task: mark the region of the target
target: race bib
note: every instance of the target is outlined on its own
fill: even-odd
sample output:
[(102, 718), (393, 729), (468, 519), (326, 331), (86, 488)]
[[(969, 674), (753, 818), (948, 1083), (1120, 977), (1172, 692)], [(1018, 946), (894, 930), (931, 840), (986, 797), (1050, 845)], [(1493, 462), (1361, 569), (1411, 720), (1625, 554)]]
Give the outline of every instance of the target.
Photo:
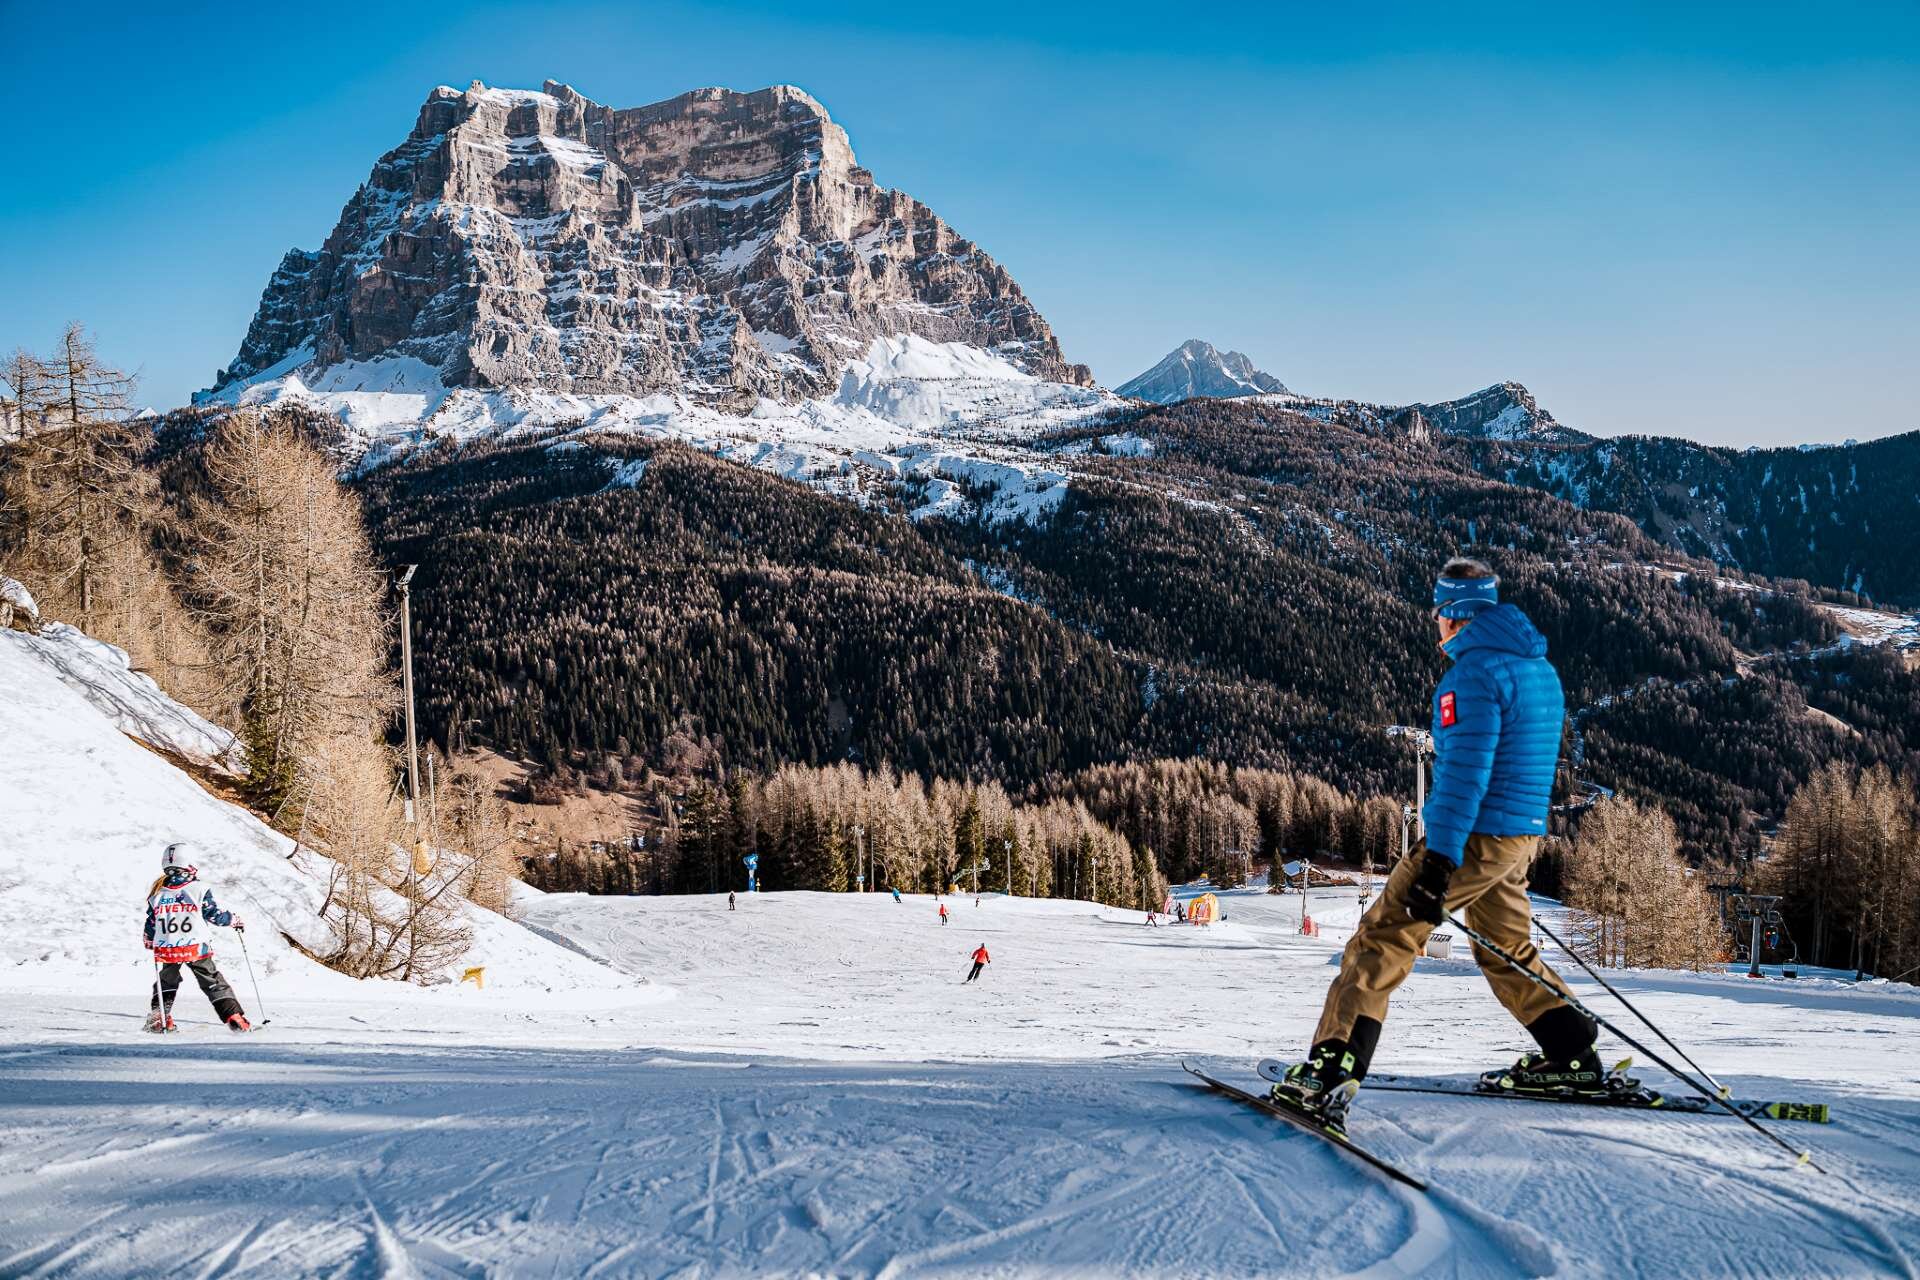
[(198, 904), (188, 887), (157, 892), (149, 901), (154, 917), (154, 954), (161, 963), (189, 963), (201, 958), (206, 937), (205, 927)]
[(1450, 691), (1442, 694), (1439, 702), (1440, 712), (1440, 722), (1443, 727), (1450, 727), (1457, 723), (1456, 694)]

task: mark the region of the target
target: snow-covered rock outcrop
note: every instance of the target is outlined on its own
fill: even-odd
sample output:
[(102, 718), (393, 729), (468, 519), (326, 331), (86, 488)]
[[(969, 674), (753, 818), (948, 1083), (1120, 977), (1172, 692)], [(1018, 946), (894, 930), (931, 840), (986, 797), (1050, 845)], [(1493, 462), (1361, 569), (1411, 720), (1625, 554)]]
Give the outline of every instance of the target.
[(0, 630), (13, 626), (32, 627), (38, 624), (38, 606), (28, 589), (16, 579), (0, 575)]

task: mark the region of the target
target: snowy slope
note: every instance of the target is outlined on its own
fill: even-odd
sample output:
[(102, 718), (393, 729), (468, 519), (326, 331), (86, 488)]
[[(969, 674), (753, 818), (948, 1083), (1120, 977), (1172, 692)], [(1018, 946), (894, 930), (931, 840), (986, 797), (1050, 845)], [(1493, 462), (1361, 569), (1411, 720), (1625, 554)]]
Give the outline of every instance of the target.
[(934, 495), (914, 508), (916, 516), (966, 517), (979, 508), (961, 486), (980, 490), (990, 519), (1038, 519), (1050, 512), (1067, 490), (1066, 459), (1031, 445), (1036, 432), (1100, 421), (1126, 404), (1106, 391), (1037, 379), (996, 355), (968, 346), (909, 336), (873, 339), (862, 358), (846, 365), (833, 395), (790, 402), (762, 397), (746, 415), (731, 414), (682, 396), (584, 395), (515, 389), (487, 391), (442, 388), (431, 366), (401, 358), (331, 366), (310, 385), (295, 367), (277, 367), (251, 382), (231, 384), (214, 401), (250, 405), (301, 403), (337, 418), (346, 430), (349, 450), (365, 465), (375, 465), (433, 440), (554, 434), (588, 440), (603, 434), (675, 440), (860, 501), (880, 487), (923, 482)]
[[(1356, 1137), (1434, 1184), (1426, 1197), (1384, 1184), (1323, 1145), (1186, 1085), (1180, 1057), (1247, 1080), (1257, 1057), (1302, 1049), (1357, 908), (1356, 890), (1228, 891), (1220, 925), (1147, 927), (1141, 913), (1066, 901), (952, 897), (947, 927), (928, 896), (798, 894), (617, 899), (521, 892), (521, 924), (475, 912), (472, 962), (487, 965), (487, 987), (354, 982), (303, 959), (277, 933), (325, 945), (314, 859), (124, 736), (109, 711), (160, 740), (199, 729), (83, 636), (0, 636), (0, 1064), (0, 1275), (846, 1275), (1911, 1276), (1920, 1246), (1920, 989), (1876, 983), (1638, 972), (1616, 975), (1627, 995), (1740, 1093), (1829, 1102), (1833, 1126), (1781, 1126), (1830, 1172), (1801, 1170), (1734, 1121), (1364, 1091), (1351, 1125)], [(220, 1032), (189, 989), (174, 1038), (138, 1031), (151, 969), (138, 942), (139, 905), (165, 840), (195, 840), (211, 878), (245, 917), (263, 1006), (227, 940), (216, 945), (243, 998), (273, 1024), (250, 1038)], [(1422, 961), (1395, 1003), (1379, 1069), (1463, 1076), (1526, 1047), (1468, 960)], [(962, 985), (968, 952), (985, 942), (994, 960), (979, 983)]]
[[(931, 897), (803, 894), (643, 899), (527, 895), (526, 919), (680, 995), (674, 1002), (556, 1009), (550, 998), (377, 988), (350, 1001), (297, 996), (282, 1007), (272, 1038), (158, 1041), (131, 1031), (126, 1001), (26, 988), (0, 1005), (0, 1152), (0, 1189), (13, 1230), (0, 1245), (0, 1273), (115, 1275), (141, 1271), (460, 1275), (1284, 1275), (1653, 1277), (1910, 1275), (1920, 1244), (1920, 1084), (1903, 1049), (1920, 1029), (1920, 994), (1908, 988), (1645, 973), (1623, 975), (1630, 996), (1740, 1091), (1830, 1100), (1837, 1123), (1791, 1130), (1832, 1172), (1799, 1171), (1734, 1121), (1381, 1093), (1362, 1094), (1354, 1134), (1432, 1181), (1428, 1197), (1389, 1187), (1321, 1145), (1184, 1084), (1179, 1056), (1249, 1079), (1257, 1055), (1301, 1049), (1357, 905), (1351, 891), (1315, 891), (1308, 905), (1326, 933), (1301, 937), (1299, 897), (1226, 893), (1224, 926), (1146, 928), (1141, 914), (1069, 902), (948, 898), (956, 923), (940, 927)], [(1523, 1047), (1469, 961), (1422, 962), (1395, 1007), (1380, 1067), (1466, 1074)], [(962, 986), (966, 954), (984, 940), (994, 959), (981, 982)], [(162, 1081), (193, 1077), (192, 1109)]]
[[(201, 871), (221, 901), (251, 925), (246, 940), (255, 968), (291, 988), (344, 992), (358, 985), (306, 959), (282, 935), (322, 954), (332, 949), (332, 932), (321, 917), (327, 860), (294, 845), (250, 814), (213, 796), (160, 756), (128, 740), (129, 733), (171, 752), (210, 758), (230, 754), (230, 737), (164, 696), (148, 678), (128, 670), (123, 653), (62, 625), (38, 636), (0, 631), (0, 875), (0, 936), (10, 941), (1, 969), (10, 982), (131, 992), (151, 980), (151, 961), (140, 940), (143, 905), (167, 843), (182, 839), (196, 846)], [(634, 984), (491, 913), (472, 910), (474, 944), (454, 968), (483, 963), (500, 985), (618, 991)], [(222, 930), (215, 944), (231, 980), (239, 977), (237, 940)]]

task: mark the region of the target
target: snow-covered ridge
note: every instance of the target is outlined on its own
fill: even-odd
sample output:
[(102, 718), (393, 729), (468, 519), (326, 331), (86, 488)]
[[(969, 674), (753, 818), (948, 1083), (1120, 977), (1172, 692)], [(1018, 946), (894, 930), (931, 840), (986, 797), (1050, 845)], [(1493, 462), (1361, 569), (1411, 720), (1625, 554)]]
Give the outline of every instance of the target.
[[(991, 351), (909, 335), (872, 339), (862, 357), (846, 364), (833, 395), (787, 402), (761, 396), (746, 415), (731, 414), (683, 395), (591, 395), (518, 389), (484, 391), (443, 386), (434, 367), (403, 356), (308, 370), (297, 362), (273, 370), (274, 377), (223, 389), (215, 401), (235, 405), (302, 404), (337, 418), (346, 429), (349, 450), (362, 466), (379, 465), (434, 440), (521, 436), (556, 432), (587, 441), (609, 434), (684, 442), (732, 460), (860, 501), (887, 489), (910, 491), (913, 516), (1038, 520), (1056, 508), (1068, 489), (1072, 453), (1039, 451), (1029, 443), (1038, 432), (1097, 422), (1126, 408), (1126, 402), (1103, 390), (1039, 379)], [(1146, 453), (1152, 447), (1136, 436), (1107, 436), (1110, 452)]]

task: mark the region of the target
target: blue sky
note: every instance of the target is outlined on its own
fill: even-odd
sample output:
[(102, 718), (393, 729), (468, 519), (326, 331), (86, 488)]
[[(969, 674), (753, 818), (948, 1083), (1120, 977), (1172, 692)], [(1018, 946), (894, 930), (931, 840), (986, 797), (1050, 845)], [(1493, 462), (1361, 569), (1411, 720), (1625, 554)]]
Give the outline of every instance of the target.
[(179, 404), (234, 355), (268, 275), (287, 247), (317, 247), (378, 155), (402, 139), (435, 83), (534, 87), (551, 76), (610, 106), (640, 105), (701, 85), (799, 84), (825, 103), (881, 183), (911, 191), (1006, 265), (1050, 318), (1068, 354), (1114, 385), (1193, 335), (1244, 351), (1299, 391), (1393, 401), (1451, 397), (1506, 378), (1525, 382), (1563, 422), (1599, 433), (1654, 432), (1740, 445), (1871, 437), (1920, 427), (1910, 392), (1920, 332), (1920, 5), (1562, 6), (1298, 6), (628, 4), (252, 7), (93, 4), (80, 22), (51, 5), (0, 0), (0, 109), (12, 127), (0, 197), (0, 345), (46, 346), (69, 318), (91, 326), (109, 358), (142, 371), (147, 404)]

